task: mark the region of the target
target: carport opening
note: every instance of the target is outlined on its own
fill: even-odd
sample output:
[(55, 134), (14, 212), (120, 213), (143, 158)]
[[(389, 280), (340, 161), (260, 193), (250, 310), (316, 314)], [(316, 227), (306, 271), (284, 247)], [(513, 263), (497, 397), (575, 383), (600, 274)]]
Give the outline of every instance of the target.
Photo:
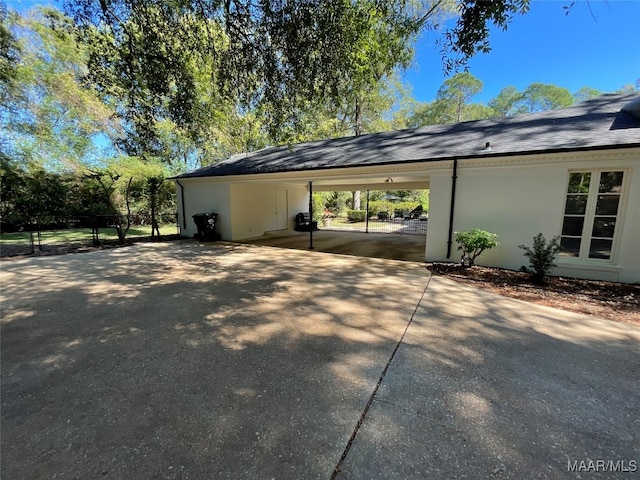
[(427, 232), (429, 204), (429, 189), (414, 189), (412, 190), (386, 190), (348, 191), (321, 191), (313, 194), (314, 220), (318, 221), (318, 227), (323, 230), (332, 231), (375, 233), (404, 234), (426, 236)]

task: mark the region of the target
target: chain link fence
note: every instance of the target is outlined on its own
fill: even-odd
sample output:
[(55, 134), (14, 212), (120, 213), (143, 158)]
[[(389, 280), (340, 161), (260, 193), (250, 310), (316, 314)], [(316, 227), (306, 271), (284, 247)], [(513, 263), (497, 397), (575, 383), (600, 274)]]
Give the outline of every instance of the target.
[(318, 226), (324, 230), (362, 232), (385, 233), (417, 235), (427, 235), (428, 214), (424, 214), (417, 216), (408, 214), (407, 212), (394, 212), (394, 216), (382, 215), (374, 216), (363, 221), (355, 221), (345, 217), (335, 217), (327, 219), (323, 219)]
[[(125, 217), (118, 218), (110, 215), (74, 216), (59, 218), (35, 218), (16, 232), (0, 232), (0, 257), (45, 253), (63, 253), (132, 242), (133, 240), (154, 239), (165, 239), (176, 237), (179, 233), (179, 227), (177, 221), (177, 213), (158, 215), (158, 226), (153, 229), (149, 219), (133, 216), (129, 219), (130, 225), (127, 230), (127, 221)], [(120, 239), (124, 232), (124, 240)]]

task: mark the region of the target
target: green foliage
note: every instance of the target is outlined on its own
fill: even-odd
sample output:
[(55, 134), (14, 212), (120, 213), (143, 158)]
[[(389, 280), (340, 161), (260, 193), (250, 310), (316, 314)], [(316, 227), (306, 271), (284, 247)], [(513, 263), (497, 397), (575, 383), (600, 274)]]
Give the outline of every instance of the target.
[(493, 110), (481, 104), (474, 104), (470, 103), (471, 98), (480, 92), (483, 87), (483, 82), (467, 72), (455, 74), (445, 81), (438, 91), (436, 100), (430, 103), (417, 103), (407, 122), (412, 126), (420, 126), (438, 124), (444, 124), (488, 118), (492, 116)]
[(8, 19), (9, 15), (4, 2), (0, 2), (0, 101), (4, 104), (7, 100), (8, 95), (12, 94), (10, 86), (17, 75), (17, 66), (20, 55), (20, 51), (18, 43), (9, 26)]
[[(409, 213), (421, 204), (420, 202), (412, 201), (404, 201), (394, 202), (383, 200), (379, 201), (369, 201), (369, 212), (375, 215), (382, 213), (386, 213), (390, 216), (393, 216), (395, 211), (400, 211)], [(423, 205), (423, 211), (427, 211), (426, 210)]]
[(349, 222), (364, 222), (366, 219), (366, 210), (347, 210), (347, 218)]
[(43, 8), (28, 17), (13, 13), (3, 19), (3, 30), (14, 36), (15, 48), (9, 50), (13, 55), (13, 74), (2, 87), (0, 114), (4, 136), (3, 150), (14, 159), (20, 159), (24, 162), (34, 162), (52, 169), (68, 170), (89, 157), (96, 149), (92, 141), (95, 135), (107, 133), (117, 136), (117, 124), (113, 122), (113, 110), (99, 98), (92, 85), (86, 81), (86, 61), (88, 57), (86, 47), (76, 41), (71, 20), (53, 9)]
[(227, 128), (227, 119), (234, 123), (255, 111), (260, 119), (259, 124), (245, 123), (243, 130), (259, 137), (266, 131), (272, 144), (307, 140), (307, 132), (318, 130), (321, 135), (334, 136), (340, 114), (346, 122), (358, 98), (362, 103), (369, 94), (379, 98), (379, 82), (396, 68), (408, 65), (412, 55), (410, 40), (438, 8), (428, 11), (419, 4), (365, 0), (346, 2), (340, 0), (297, 2), (266, 1), (257, 3), (244, 0), (232, 2), (149, 2), (145, 0), (116, 0), (98, 3), (91, 0), (77, 0), (65, 4), (79, 26), (87, 44), (94, 46), (89, 64), (91, 77), (105, 97), (115, 100), (127, 130), (122, 146), (131, 156), (146, 153), (161, 155), (168, 139), (161, 134), (159, 121), (170, 121), (192, 139), (196, 147), (190, 155), (202, 155), (226, 139), (236, 148), (251, 149), (251, 139), (238, 147), (237, 139), (244, 137)]
[(602, 91), (592, 88), (593, 87), (584, 86), (577, 92), (573, 94), (573, 98), (575, 103), (577, 103), (596, 98), (602, 95), (603, 93)]
[(496, 97), (489, 101), (488, 105), (493, 111), (495, 116), (500, 117), (508, 116), (524, 112), (521, 105), (519, 105), (522, 95), (514, 86), (507, 86), (502, 89)]
[(348, 198), (350, 197), (350, 192), (340, 192), (336, 191), (334, 192), (323, 192), (324, 209), (329, 212), (331, 216), (340, 216), (346, 207)]
[(459, 232), (455, 232), (455, 240), (459, 245), (457, 250), (462, 251), (461, 264), (466, 267), (470, 267), (474, 265), (477, 257), (486, 250), (493, 248), (499, 245), (497, 241), (498, 235), (477, 228), (471, 230)]
[(26, 169), (5, 157), (0, 157), (0, 218), (4, 232), (26, 227), (37, 219), (41, 226), (63, 224), (69, 217), (91, 217), (107, 215), (115, 219), (123, 240), (126, 233), (126, 226), (132, 218), (140, 225), (152, 225), (154, 220), (175, 212), (175, 189), (172, 183), (164, 182), (164, 171), (160, 165), (138, 161), (127, 157), (111, 164), (109, 168), (80, 171), (76, 174), (50, 172), (35, 164)]
[(482, 83), (470, 74), (458, 74), (444, 82), (438, 92), (438, 96), (435, 101), (428, 103), (415, 102), (410, 109), (405, 112), (407, 125), (416, 127), (427, 125), (444, 124), (488, 118), (514, 115), (523, 113), (547, 110), (569, 106), (577, 101), (597, 96), (596, 90), (585, 87), (573, 97), (568, 89), (549, 84), (531, 83), (522, 93), (512, 86), (504, 87), (496, 97), (490, 100), (486, 106), (478, 103), (469, 103), (469, 99), (482, 88)]
[(525, 112), (536, 112), (571, 106), (574, 102), (573, 97), (568, 89), (551, 84), (531, 83), (524, 91), (519, 102)]
[(519, 248), (525, 250), (524, 256), (529, 257), (530, 267), (522, 266), (521, 270), (532, 275), (532, 280), (538, 283), (544, 283), (546, 277), (549, 272), (555, 265), (554, 263), (557, 252), (560, 250), (559, 237), (553, 237), (548, 243), (542, 233), (538, 233), (533, 239), (533, 248), (523, 245), (519, 245)]
[[(89, 75), (106, 102), (114, 104), (127, 134), (120, 137), (120, 145), (129, 155), (151, 154), (172, 161), (208, 163), (240, 151), (250, 151), (268, 144), (281, 144), (385, 130), (405, 125), (404, 120), (393, 115), (398, 97), (396, 72), (410, 65), (413, 54), (412, 45), (418, 35), (461, 9), (468, 25), (487, 33), (486, 23), (493, 21), (504, 27), (509, 22), (508, 13), (525, 0), (501, 2), (477, 2), (470, 16), (470, 2), (438, 0), (432, 2), (361, 0), (314, 0), (295, 2), (238, 0), (233, 2), (150, 2), (146, 0), (112, 0), (105, 2), (74, 0), (64, 3), (85, 43), (91, 47)], [(449, 37), (452, 45), (467, 51), (487, 36), (461, 35), (456, 31)]]
[(312, 220), (319, 222), (322, 218), (324, 213), (325, 207), (325, 202), (323, 192), (317, 192), (313, 194), (312, 200), (313, 208), (313, 213)]

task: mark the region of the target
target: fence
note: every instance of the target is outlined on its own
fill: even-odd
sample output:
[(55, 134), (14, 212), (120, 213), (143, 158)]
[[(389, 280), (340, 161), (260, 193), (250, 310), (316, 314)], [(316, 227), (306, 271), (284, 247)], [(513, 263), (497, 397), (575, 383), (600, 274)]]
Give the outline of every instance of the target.
[[(126, 226), (126, 221), (113, 216), (103, 215), (81, 216), (58, 218), (35, 218), (28, 224), (23, 226), (21, 231), (0, 233), (0, 256), (9, 256), (39, 253), (61, 253), (81, 250), (88, 247), (96, 247), (121, 243), (118, 230), (122, 233)], [(164, 214), (159, 217), (159, 226), (152, 231), (151, 223), (145, 224), (144, 219), (132, 218), (138, 225), (131, 225), (125, 235), (125, 241), (134, 239), (165, 238), (179, 233), (179, 228), (177, 222), (177, 214)]]
[(416, 218), (403, 214), (397, 214), (392, 217), (382, 215), (366, 219), (363, 221), (351, 221), (346, 217), (336, 217), (329, 219), (325, 219), (319, 222), (319, 228), (326, 230), (362, 232), (387, 233), (421, 235), (426, 235), (427, 231), (428, 215), (422, 215)]

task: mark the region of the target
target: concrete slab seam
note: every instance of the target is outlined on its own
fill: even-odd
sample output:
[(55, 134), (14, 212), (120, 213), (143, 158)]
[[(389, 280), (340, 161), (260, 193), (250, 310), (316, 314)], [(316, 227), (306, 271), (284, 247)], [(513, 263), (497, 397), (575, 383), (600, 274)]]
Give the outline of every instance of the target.
[(383, 381), (390, 366), (393, 361), (398, 350), (403, 341), (408, 330), (412, 323), (430, 284), (431, 278), (431, 274), (428, 279), (425, 287), (403, 332), (387, 362), (361, 414), (349, 440), (330, 478), (331, 480), (335, 480), (339, 474), (343, 464), (353, 444), (379, 389)]

